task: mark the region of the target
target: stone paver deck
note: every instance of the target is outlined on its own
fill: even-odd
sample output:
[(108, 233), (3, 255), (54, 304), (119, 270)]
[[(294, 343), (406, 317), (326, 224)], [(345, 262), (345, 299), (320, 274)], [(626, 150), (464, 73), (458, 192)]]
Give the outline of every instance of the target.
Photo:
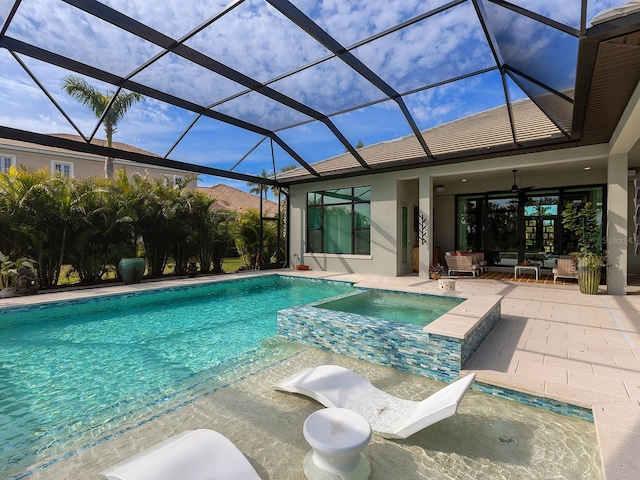
[[(640, 473), (640, 295), (608, 296), (604, 286), (597, 296), (581, 295), (576, 286), (483, 279), (457, 278), (456, 290), (467, 297), (476, 294), (502, 295), (502, 318), (464, 368), (464, 373), (475, 372), (477, 381), (593, 409), (605, 480), (638, 480)], [(301, 272), (287, 270), (288, 274), (353, 282), (362, 287), (391, 289), (424, 293), (438, 293), (437, 281), (411, 276), (393, 278), (311, 271)], [(46, 294), (46, 300), (78, 298), (88, 295), (105, 294), (142, 290), (160, 285), (144, 284), (93, 290), (78, 290)], [(45, 294), (34, 296), (0, 300), (0, 306), (19, 305), (45, 301)], [(163, 286), (196, 282), (202, 279), (181, 279), (163, 282)], [(629, 287), (630, 293), (637, 293), (640, 289)]]
[[(630, 296), (606, 296), (606, 287), (601, 286), (599, 294), (594, 296), (580, 294), (577, 286), (538, 282), (523, 282), (458, 277), (455, 290), (465, 295), (481, 294), (502, 295), (502, 320), (496, 325), (464, 368), (463, 373), (475, 372), (477, 381), (593, 409), (605, 480), (637, 480), (640, 476), (640, 296), (638, 287), (629, 287)], [(387, 278), (355, 275), (333, 275), (316, 272), (315, 275), (358, 282), (358, 286), (376, 288), (394, 288), (427, 293), (438, 293), (437, 282), (416, 277)]]

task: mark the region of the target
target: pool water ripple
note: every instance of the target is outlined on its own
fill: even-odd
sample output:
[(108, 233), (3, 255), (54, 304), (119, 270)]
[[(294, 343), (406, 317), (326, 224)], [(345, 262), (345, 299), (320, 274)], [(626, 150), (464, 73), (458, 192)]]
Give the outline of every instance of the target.
[(250, 364), (255, 358), (278, 349), (264, 342), (276, 334), (276, 310), (352, 291), (350, 284), (317, 282), (270, 276), (242, 281), (224, 282), (165, 293), (113, 298), (52, 308), (21, 309), (18, 313), (0, 314), (0, 441), (0, 477), (16, 474), (34, 462), (77, 446), (109, 431), (187, 399), (198, 389), (210, 388), (227, 377), (225, 372), (242, 364)]

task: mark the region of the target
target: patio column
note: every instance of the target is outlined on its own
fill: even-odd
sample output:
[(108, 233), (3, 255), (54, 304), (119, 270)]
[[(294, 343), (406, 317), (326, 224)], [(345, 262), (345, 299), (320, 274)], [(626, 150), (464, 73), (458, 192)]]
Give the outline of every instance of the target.
[[(419, 177), (419, 220), (418, 225), (419, 247), (419, 278), (429, 278), (429, 267), (432, 262), (432, 252), (434, 239), (433, 236), (433, 181), (431, 175), (425, 175)], [(423, 223), (425, 223), (424, 233), (428, 242), (424, 243), (421, 239)]]
[(626, 152), (609, 156), (607, 167), (607, 184), (608, 188), (607, 199), (607, 219), (605, 243), (604, 247), (607, 253), (607, 264), (611, 266), (607, 267), (607, 293), (613, 295), (626, 295), (627, 283), (628, 247), (628, 156)]

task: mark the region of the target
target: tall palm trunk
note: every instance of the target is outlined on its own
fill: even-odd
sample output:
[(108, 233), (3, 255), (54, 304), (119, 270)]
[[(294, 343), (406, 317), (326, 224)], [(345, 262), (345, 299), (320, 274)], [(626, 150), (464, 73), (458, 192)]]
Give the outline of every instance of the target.
[[(110, 180), (114, 180), (114, 158), (108, 155), (105, 159), (105, 178)], [(107, 147), (112, 148), (112, 139), (113, 131), (114, 127), (109, 124), (105, 124), (105, 128), (106, 138)]]
[(105, 159), (105, 164), (104, 168), (105, 172), (105, 178), (108, 179), (113, 180), (114, 178), (114, 158), (109, 156), (108, 155)]

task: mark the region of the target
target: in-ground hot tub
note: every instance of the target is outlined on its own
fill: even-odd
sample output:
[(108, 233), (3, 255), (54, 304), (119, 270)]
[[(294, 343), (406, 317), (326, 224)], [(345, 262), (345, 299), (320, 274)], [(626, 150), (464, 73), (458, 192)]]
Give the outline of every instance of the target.
[[(389, 366), (415, 374), (438, 379), (448, 383), (458, 378), (462, 366), (467, 361), (501, 316), (500, 306), (502, 295), (475, 295), (465, 298), (456, 293), (444, 295), (463, 301), (424, 327), (348, 312), (329, 310), (319, 305), (328, 303), (327, 299), (302, 306), (278, 311), (278, 335), (289, 340), (371, 362)], [(349, 296), (339, 296), (336, 301)]]
[(465, 299), (452, 296), (436, 295), (428, 295), (378, 290), (360, 290), (353, 293), (345, 294), (321, 303), (314, 303), (315, 307), (375, 318), (390, 321), (420, 326), (424, 327), (465, 301)]

